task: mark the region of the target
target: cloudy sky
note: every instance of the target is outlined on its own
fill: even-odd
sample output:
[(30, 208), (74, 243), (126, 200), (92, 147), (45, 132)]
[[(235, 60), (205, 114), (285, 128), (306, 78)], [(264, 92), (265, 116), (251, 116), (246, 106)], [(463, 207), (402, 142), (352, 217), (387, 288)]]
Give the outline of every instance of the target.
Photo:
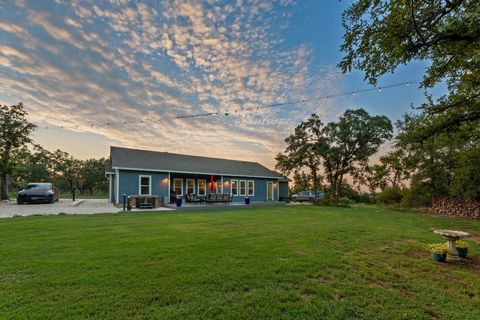
[[(335, 120), (345, 109), (362, 107), (374, 114), (384, 114), (396, 120), (413, 105), (424, 100), (423, 91), (414, 85), (328, 99), (311, 98), (370, 88), (359, 71), (343, 76), (336, 66), (343, 55), (339, 50), (343, 32), (339, 17), (350, 1), (285, 0), (273, 1), (262, 0), (208, 1), (167, 0), (137, 1), (116, 0), (104, 1), (35, 1), (17, 1), (1, 0), (0, 5), (0, 104), (11, 104), (23, 101), (29, 113), (29, 119), (40, 126), (34, 140), (49, 149), (59, 148), (83, 159), (108, 155), (109, 145), (133, 147), (172, 152), (258, 161), (273, 169), (275, 154), (283, 150), (283, 140), (299, 122), (315, 112), (321, 115), (325, 122)], [(379, 80), (379, 86), (421, 79), (425, 65), (414, 62)], [(178, 116), (201, 114), (219, 113), (215, 116), (178, 119)], [(282, 102), (297, 102), (282, 107), (260, 108)]]

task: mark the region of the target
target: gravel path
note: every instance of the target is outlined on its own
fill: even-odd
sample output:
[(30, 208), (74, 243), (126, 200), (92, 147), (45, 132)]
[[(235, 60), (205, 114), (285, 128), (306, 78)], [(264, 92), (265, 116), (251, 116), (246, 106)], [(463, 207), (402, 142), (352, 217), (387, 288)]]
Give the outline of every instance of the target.
[(62, 199), (58, 202), (53, 204), (31, 204), (17, 205), (16, 201), (12, 201), (0, 203), (0, 218), (6, 218), (16, 216), (47, 215), (58, 215), (59, 213), (72, 214), (84, 214), (107, 213), (114, 213), (119, 212), (119, 209), (115, 207), (105, 199), (87, 199), (79, 204), (78, 206), (73, 206), (71, 200)]

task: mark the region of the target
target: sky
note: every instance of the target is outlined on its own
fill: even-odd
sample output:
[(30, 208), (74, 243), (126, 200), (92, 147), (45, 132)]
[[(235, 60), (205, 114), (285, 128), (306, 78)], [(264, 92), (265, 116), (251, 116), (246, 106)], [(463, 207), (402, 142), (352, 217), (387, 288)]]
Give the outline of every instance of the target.
[[(393, 122), (425, 100), (424, 91), (415, 84), (325, 99), (319, 97), (371, 88), (360, 71), (344, 74), (336, 67), (344, 55), (340, 50), (343, 32), (341, 14), (351, 1), (286, 0), (270, 1), (266, 0), (204, 1), (171, 0), (133, 1), (120, 0), (100, 1), (46, 1), (17, 1), (1, 0), (0, 5), (0, 103), (10, 105), (22, 101), (29, 114), (28, 119), (39, 126), (33, 137), (35, 141), (50, 150), (61, 149), (80, 159), (108, 157), (110, 145), (204, 156), (256, 161), (272, 169), (275, 164), (274, 156), (285, 149), (284, 140), (300, 122), (313, 113), (319, 114), (324, 122), (335, 121), (346, 109), (363, 108), (372, 114), (388, 116)], [(412, 62), (379, 79), (378, 87), (421, 79), (427, 65), (423, 62)], [(177, 117), (217, 112), (219, 115), (178, 119)], [(263, 107), (286, 102), (293, 103), (273, 108)], [(441, 94), (444, 88), (435, 88), (433, 94)]]

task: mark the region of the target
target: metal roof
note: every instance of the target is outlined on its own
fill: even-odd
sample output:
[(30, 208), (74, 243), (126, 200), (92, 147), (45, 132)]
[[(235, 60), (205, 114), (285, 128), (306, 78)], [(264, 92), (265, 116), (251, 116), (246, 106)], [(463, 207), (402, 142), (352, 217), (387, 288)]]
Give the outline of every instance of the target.
[(267, 168), (256, 162), (223, 159), (162, 152), (116, 147), (112, 146), (110, 150), (110, 159), (111, 163), (106, 165), (106, 172), (111, 172), (117, 169), (126, 169), (152, 171), (164, 171), (168, 172), (222, 175), (260, 177), (279, 179), (284, 180), (288, 179), (281, 174)]

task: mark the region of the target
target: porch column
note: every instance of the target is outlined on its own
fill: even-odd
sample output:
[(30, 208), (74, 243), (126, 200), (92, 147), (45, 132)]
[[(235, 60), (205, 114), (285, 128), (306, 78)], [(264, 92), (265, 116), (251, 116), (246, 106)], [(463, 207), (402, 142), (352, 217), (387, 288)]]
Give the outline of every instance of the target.
[(223, 176), (221, 176), (221, 192), (223, 195), (224, 191), (224, 184), (223, 186), (224, 183)]
[(171, 175), (169, 171), (168, 176), (168, 203), (170, 203), (171, 199)]
[(108, 175), (109, 179), (109, 192), (108, 190), (109, 203), (112, 203), (114, 201), (113, 198), (113, 192), (112, 179), (112, 175), (110, 174)]

